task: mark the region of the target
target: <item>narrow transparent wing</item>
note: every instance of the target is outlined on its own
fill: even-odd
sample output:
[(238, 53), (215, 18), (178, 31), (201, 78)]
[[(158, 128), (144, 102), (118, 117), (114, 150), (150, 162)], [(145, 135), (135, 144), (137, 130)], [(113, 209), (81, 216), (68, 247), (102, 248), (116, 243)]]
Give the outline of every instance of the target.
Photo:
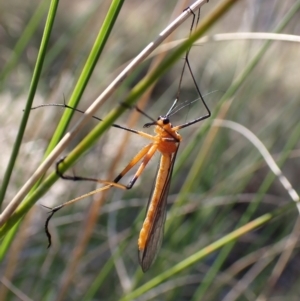
[[(146, 272), (154, 262), (161, 247), (163, 239), (164, 230), (164, 226), (166, 218), (167, 204), (167, 199), (169, 191), (171, 180), (173, 168), (177, 153), (178, 146), (176, 152), (173, 154), (169, 168), (167, 177), (165, 182), (163, 188), (154, 216), (154, 220), (147, 239), (144, 250), (139, 250), (139, 262), (143, 272)], [(152, 199), (154, 189), (153, 188), (148, 202), (147, 210), (148, 212), (149, 205)], [(157, 181), (157, 177), (158, 172), (157, 170), (156, 179)]]

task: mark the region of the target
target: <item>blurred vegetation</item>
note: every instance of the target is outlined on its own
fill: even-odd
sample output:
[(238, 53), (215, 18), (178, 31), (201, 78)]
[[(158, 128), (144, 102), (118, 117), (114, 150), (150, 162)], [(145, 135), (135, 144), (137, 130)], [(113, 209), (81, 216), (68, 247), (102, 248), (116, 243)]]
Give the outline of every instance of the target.
[[(299, 82), (300, 1), (265, 1), (238, 1), (206, 34), (211, 39), (198, 41), (191, 49), (190, 60), (194, 75), (213, 114), (212, 119), (181, 130), (183, 138), (174, 170), (169, 199), (169, 208), (163, 245), (156, 261), (147, 273), (143, 274), (138, 264), (137, 240), (158, 162), (158, 155), (151, 163), (132, 189), (126, 192), (115, 189), (83, 200), (58, 212), (49, 223), (54, 245), (48, 250), (44, 226), (48, 211), (38, 203), (52, 207), (95, 189), (95, 183), (74, 183), (60, 179), (53, 184), (17, 227), (1, 232), (2, 237), (0, 249), (1, 270), (0, 300), (161, 300), (299, 300), (299, 243), (300, 225), (296, 206), (287, 191), (273, 174), (260, 153), (248, 139), (233, 129), (217, 126), (213, 119), (226, 119), (242, 125), (256, 135), (269, 151), (295, 190), (299, 192), (300, 165)], [(122, 1), (52, 1), (53, 25), (45, 51), (45, 58), (34, 88), (32, 81), (49, 8), (50, 1), (29, 1), (12, 0), (0, 3), (0, 137), (1, 141), (0, 180), (3, 184), (25, 108), (50, 103), (63, 103), (64, 99), (80, 101), (78, 108), (85, 110), (111, 82), (126, 65), (190, 4), (186, 1), (125, 1), (122, 6)], [(48, 107), (28, 112), (29, 117), (13, 167), (2, 206), (2, 212), (41, 163), (63, 113), (61, 108)], [(67, 173), (112, 180), (146, 142), (138, 136), (111, 127)], [(165, 114), (175, 99), (183, 60), (179, 60), (171, 69), (161, 77), (147, 97), (143, 96), (137, 105), (153, 118)], [(107, 16), (111, 3), (119, 3), (120, 11), (116, 10), (117, 19), (101, 54), (94, 67), (89, 69), (91, 76), (80, 92), (75, 89), (83, 75), (83, 69), (104, 20)], [(97, 113), (100, 118), (104, 118), (125, 99), (131, 90), (155, 64), (161, 65), (160, 55), (170, 55), (158, 49), (157, 55), (146, 61), (130, 76)], [(184, 123), (206, 113), (200, 101), (187, 106), (172, 117), (172, 124)], [(118, 120), (118, 124), (139, 129), (149, 120), (133, 110), (127, 110)], [(185, 73), (181, 88), (180, 103), (188, 103), (198, 97), (190, 75)], [(73, 150), (98, 123), (92, 119), (70, 143), (64, 155)], [(178, 28), (169, 41), (176, 41), (188, 37), (191, 22), (191, 17)], [(201, 7), (201, 21), (222, 1), (211, 1)], [(294, 36), (292, 40), (277, 34), (275, 41), (267, 42), (268, 33), (275, 32)], [(245, 36), (241, 38), (235, 33), (259, 33), (265, 33), (264, 39)], [(68, 128), (77, 122), (82, 114), (75, 113)], [(53, 164), (47, 175), (56, 170)], [(225, 33), (234, 33), (227, 40)], [(27, 102), (32, 94), (33, 105)], [(123, 180), (128, 181), (131, 174)]]

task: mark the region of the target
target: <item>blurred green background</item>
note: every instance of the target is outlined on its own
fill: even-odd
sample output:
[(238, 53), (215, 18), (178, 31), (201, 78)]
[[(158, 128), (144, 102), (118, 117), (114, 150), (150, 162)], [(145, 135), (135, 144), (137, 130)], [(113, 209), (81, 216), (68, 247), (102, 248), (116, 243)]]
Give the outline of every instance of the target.
[[(299, 300), (299, 243), (300, 225), (296, 205), (291, 205), (289, 211), (279, 209), (292, 202), (288, 193), (271, 171), (259, 152), (248, 139), (233, 129), (217, 127), (213, 118), (180, 131), (183, 138), (174, 170), (169, 199), (170, 208), (166, 224), (163, 246), (155, 263), (145, 275), (138, 265), (137, 240), (157, 166), (159, 156), (157, 154), (131, 191), (113, 189), (105, 194), (93, 196), (59, 211), (50, 222), (53, 244), (48, 250), (44, 226), (48, 211), (38, 204), (53, 207), (96, 188), (95, 183), (75, 183), (59, 179), (29, 212), (11, 241), (11, 246), (2, 236), (0, 275), (0, 300), (117, 300), (123, 297), (132, 300)], [(300, 47), (300, 2), (292, 0), (282, 1), (239, 1), (205, 34), (210, 38), (201, 40), (192, 47), (190, 61), (197, 83), (215, 118), (235, 121), (251, 131), (263, 142), (295, 190), (299, 192), (300, 166), (300, 108)], [(49, 8), (50, 1), (11, 1), (0, 1), (0, 180), (2, 184), (23, 115)], [(112, 1), (92, 1), (66, 0), (59, 2), (36, 92), (34, 96), (33, 106), (50, 103), (62, 103), (69, 100)], [(128, 63), (190, 4), (186, 1), (128, 1), (123, 4), (110, 36), (81, 97), (78, 108), (85, 110)], [(15, 162), (2, 206), (3, 210), (39, 165), (63, 112), (60, 108), (49, 107), (31, 111), (18, 156)], [(147, 141), (141, 137), (111, 128), (67, 173), (112, 180)], [(183, 57), (156, 83), (149, 98), (137, 104), (154, 119), (166, 113), (175, 99), (183, 63)], [(132, 87), (143, 78), (157, 55), (141, 64), (96, 114), (102, 119), (125, 98)], [(272, 212), (277, 209), (279, 213), (277, 218), (253, 231), (246, 231), (233, 240), (228, 240), (221, 249), (208, 251), (205, 247), (258, 217)], [(196, 102), (187, 106), (172, 117), (172, 124), (180, 124), (206, 114), (201, 103)], [(181, 88), (180, 103), (188, 103), (198, 98), (190, 75), (185, 72)], [(117, 122), (122, 125), (141, 129), (148, 119), (128, 109)], [(92, 119), (69, 145), (64, 155), (68, 154), (90, 131), (98, 123)], [(172, 42), (188, 37), (192, 18), (188, 18), (171, 37)], [(160, 278), (165, 272), (201, 250), (206, 254), (180, 269)], [(202, 7), (200, 20), (209, 14), (221, 1), (211, 1)], [(285, 21), (285, 26), (270, 44), (266, 46), (266, 41)], [(82, 116), (75, 113), (69, 128)], [(157, 54), (169, 55), (158, 48)], [(143, 287), (142, 293), (130, 294)], [(254, 33), (265, 33), (259, 39)], [(264, 46), (264, 55), (258, 55)], [(129, 182), (131, 173), (123, 182)], [(252, 35), (236, 35), (247, 32)], [(48, 173), (55, 170), (54, 164)]]

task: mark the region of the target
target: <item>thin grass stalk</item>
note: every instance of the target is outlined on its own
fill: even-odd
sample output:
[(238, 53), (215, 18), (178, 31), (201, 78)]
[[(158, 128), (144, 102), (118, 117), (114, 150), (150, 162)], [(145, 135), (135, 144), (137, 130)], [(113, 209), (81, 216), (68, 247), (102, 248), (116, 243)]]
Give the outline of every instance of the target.
[(43, 35), (38, 55), (36, 64), (34, 70), (32, 80), (29, 89), (29, 93), (26, 104), (24, 112), (13, 149), (11, 155), (3, 180), (0, 192), (0, 207), (4, 199), (7, 187), (9, 183), (12, 172), (17, 158), (24, 134), (29, 116), (35, 94), (39, 80), (42, 69), (43, 63), (45, 58), (47, 47), (54, 22), (58, 6), (59, 0), (52, 0), (50, 5), (48, 14)]
[[(30, 87), (29, 89), (29, 93), (24, 113), (19, 129), (7, 169), (4, 176), (0, 193), (0, 204), (3, 202), (8, 184), (17, 158), (23, 137), (29, 116), (39, 79), (41, 74), (42, 68), (46, 53), (47, 47), (52, 29), (58, 5), (59, 0), (53, 0), (50, 5), (48, 14), (43, 35), (33, 75)], [(0, 249), (0, 262), (3, 259), (18, 229), (19, 222), (13, 225), (13, 229), (10, 234), (6, 239), (2, 241)]]

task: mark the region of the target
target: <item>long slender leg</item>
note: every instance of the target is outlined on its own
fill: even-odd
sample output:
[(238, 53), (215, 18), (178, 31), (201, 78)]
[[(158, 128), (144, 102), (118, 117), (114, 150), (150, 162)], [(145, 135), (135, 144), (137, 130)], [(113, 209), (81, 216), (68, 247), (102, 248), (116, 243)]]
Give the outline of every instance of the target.
[[(157, 149), (157, 144), (150, 143), (143, 148), (128, 164), (116, 178), (112, 181), (103, 180), (95, 178), (76, 176), (64, 175), (59, 169), (59, 165), (63, 162), (65, 158), (63, 158), (56, 163), (56, 172), (58, 176), (65, 180), (76, 181), (90, 181), (104, 184), (117, 187), (123, 189), (131, 189), (133, 185), (144, 169), (146, 165), (155, 153)], [(128, 185), (117, 184), (124, 176), (126, 174), (139, 162), (143, 157), (143, 162), (131, 180)], [(162, 141), (165, 142), (175, 143), (179, 142), (173, 138), (163, 138)]]
[(122, 177), (131, 169), (144, 157), (145, 157), (153, 145), (154, 144), (150, 143), (141, 150), (139, 152), (128, 164), (122, 171), (115, 179), (114, 181), (101, 180), (101, 179), (87, 177), (75, 176), (65, 175), (59, 170), (59, 166), (64, 160), (64, 158), (60, 160), (56, 163), (56, 172), (61, 178), (65, 180), (78, 181), (90, 181), (94, 182), (101, 183), (117, 187), (123, 189), (130, 189), (130, 183), (126, 186), (121, 184), (117, 184)]
[[(180, 77), (177, 91), (176, 96), (176, 101), (178, 101), (180, 97), (181, 87), (182, 82), (184, 73), (188, 59), (188, 55), (190, 51), (191, 48), (189, 48), (186, 53), (184, 60), (184, 62), (182, 70)], [(193, 16), (193, 17), (190, 29), (190, 36), (191, 34), (193, 29), (196, 16), (194, 12), (188, 7), (186, 10), (190, 10)], [(197, 22), (198, 25), (199, 16), (200, 18), (200, 12)], [(200, 9), (198, 10), (200, 11)]]
[[(201, 100), (207, 111), (207, 114), (205, 115), (188, 122), (175, 127), (174, 128), (176, 131), (193, 124), (201, 121), (210, 117), (211, 113), (202, 95), (199, 87), (194, 76), (189, 60), (189, 54), (191, 49), (190, 47), (186, 53), (185, 60), (185, 61), (182, 74), (181, 75), (179, 88), (177, 94), (179, 98), (180, 92), (180, 87), (184, 70), (187, 65), (188, 69), (194, 84), (197, 92)], [(191, 10), (193, 17), (191, 28), (191, 33), (194, 26), (195, 21), (196, 17), (195, 13)], [(200, 16), (200, 10), (199, 8), (196, 24), (198, 24)]]
[[(58, 175), (67, 180), (80, 181), (92, 181), (105, 184), (107, 185), (88, 193), (78, 197), (58, 206), (51, 208), (45, 207), (51, 210), (49, 215), (45, 223), (45, 231), (48, 238), (48, 249), (51, 245), (51, 235), (48, 228), (49, 222), (55, 212), (66, 206), (70, 205), (84, 198), (94, 194), (108, 189), (114, 186), (123, 189), (131, 189), (138, 178), (144, 170), (146, 166), (157, 150), (157, 145), (151, 143), (143, 148), (129, 163), (119, 175), (115, 179), (113, 182), (96, 179), (91, 178), (79, 177), (73, 177), (64, 175), (60, 172), (58, 167), (62, 160), (57, 163), (57, 171)], [(117, 184), (117, 182), (143, 158), (143, 160), (141, 164), (133, 177), (130, 181), (128, 185)]]
[(95, 190), (76, 198), (66, 202), (53, 208), (50, 208), (46, 206), (42, 205), (44, 207), (48, 209), (50, 209), (49, 215), (45, 223), (45, 232), (47, 236), (48, 240), (48, 249), (51, 245), (51, 236), (50, 232), (48, 228), (50, 219), (51, 219), (54, 214), (59, 210), (64, 207), (72, 204), (82, 199), (100, 192), (108, 189), (112, 187), (111, 185), (107, 185), (105, 186)]
[[(184, 73), (187, 65), (188, 70), (190, 74), (194, 84), (199, 97), (201, 100), (207, 111), (207, 114), (191, 121), (172, 128), (176, 131), (183, 128), (208, 118), (211, 116), (211, 112), (204, 99), (201, 92), (193, 73), (189, 60), (189, 56), (191, 48), (191, 46), (187, 51), (185, 55), (184, 62), (182, 70), (180, 77), (175, 101), (166, 115), (167, 117), (172, 115), (187, 105), (180, 106), (182, 107), (176, 109), (176, 104), (180, 97), (181, 87)], [(144, 127), (149, 127), (157, 124), (156, 120), (152, 118), (136, 106), (130, 106), (124, 103), (121, 104), (126, 107), (131, 108), (135, 108), (139, 112), (153, 121), (153, 122), (144, 124)], [(200, 8), (199, 8), (197, 17), (193, 10), (189, 7), (188, 7), (193, 17), (190, 29), (190, 35), (191, 35), (196, 22), (196, 27), (199, 21), (200, 17)]]
[[(105, 184), (111, 187), (114, 186), (123, 189), (131, 189), (138, 178), (142, 173), (146, 166), (157, 150), (157, 145), (151, 143), (143, 148), (129, 163), (117, 177), (112, 181), (103, 180), (94, 178), (75, 176), (71, 176), (62, 174), (59, 170), (59, 165), (63, 159), (59, 161), (56, 166), (56, 172), (62, 179), (76, 181), (91, 181), (99, 183)], [(141, 159), (143, 159), (141, 164), (135, 174), (127, 185), (120, 184), (118, 183), (124, 175), (134, 167)], [(70, 201), (60, 206), (63, 206), (72, 201)]]

